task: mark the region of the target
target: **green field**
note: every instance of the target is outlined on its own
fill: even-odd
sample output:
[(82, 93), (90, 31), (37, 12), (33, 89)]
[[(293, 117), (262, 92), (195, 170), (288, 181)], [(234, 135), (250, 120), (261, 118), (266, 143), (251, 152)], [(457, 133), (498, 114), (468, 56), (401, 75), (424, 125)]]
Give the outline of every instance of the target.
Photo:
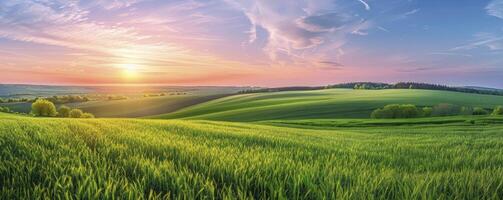
[(294, 128), (248, 123), (178, 120), (105, 119), (51, 119), (22, 117), (0, 114), (0, 199), (30, 199), (42, 197), (47, 198), (105, 199), (182, 198), (186, 199), (203, 198), (332, 199), (497, 199), (503, 197), (503, 118), (475, 117), (435, 119), (436, 123), (406, 123), (400, 120), (387, 120), (387, 123), (396, 123), (400, 126), (390, 126), (375, 120), (339, 121), (333, 120), (324, 124), (353, 124), (341, 127), (334, 125), (329, 130), (301, 121), (295, 121), (300, 126), (309, 126)]
[[(204, 95), (194, 94), (190, 94), (186, 95), (163, 96), (157, 97), (143, 97), (121, 100), (107, 100), (93, 101), (78, 103), (70, 103), (64, 105), (74, 108), (82, 109), (83, 111), (92, 113), (98, 117), (139, 117), (172, 112), (182, 108), (226, 96), (226, 94)], [(18, 112), (29, 113), (31, 109), (31, 102), (21, 102), (19, 103), (10, 103), (1, 105), (8, 107), (13, 110)]]
[[(10, 98), (25, 97), (31, 99), (38, 97), (51, 97), (55, 95), (65, 96), (66, 95), (73, 95), (88, 96), (92, 100), (87, 102), (68, 103), (63, 104), (72, 108), (78, 108), (91, 113), (98, 117), (118, 117), (123, 118), (140, 117), (163, 114), (175, 111), (179, 109), (222, 97), (234, 94), (248, 87), (214, 87), (196, 86), (188, 87), (164, 86), (152, 87), (142, 86), (88, 87), (38, 86), (0, 85), (0, 96), (5, 95), (4, 99)], [(32, 102), (16, 102), (12, 103), (0, 103), (0, 106), (8, 107), (15, 112), (26, 113), (30, 113)], [(128, 98), (123, 100), (108, 100), (106, 96), (120, 96)], [(164, 96), (143, 97), (145, 95), (158, 95), (164, 92)]]
[(207, 102), (183, 109), (173, 113), (151, 117), (151, 118), (172, 119), (197, 119), (227, 121), (243, 121), (241, 122), (281, 119), (322, 119), (345, 118), (369, 118), (371, 112), (375, 109), (388, 104), (414, 104), (418, 106), (431, 106), (442, 103), (448, 103), (461, 106), (479, 106), (490, 109), (503, 104), (503, 96), (484, 95), (444, 91), (424, 90), (401, 90), (397, 89), (377, 90), (327, 89), (329, 90), (301, 91), (247, 94), (231, 96)]
[[(392, 103), (412, 103), (422, 107), (443, 103), (490, 108), (503, 104), (503, 97), (440, 91), (416, 90), (357, 90), (331, 89), (327, 90), (265, 93), (236, 95), (212, 100), (153, 118), (162, 119), (127, 119), (111, 118), (89, 119), (36, 118), (0, 113), (0, 199), (248, 199), (502, 199), (503, 190), (503, 117), (487, 116), (462, 116), (404, 119), (366, 119), (373, 109)], [(170, 97), (160, 97), (129, 99), (131, 103), (124, 107), (118, 107), (100, 102), (89, 102), (80, 105), (102, 104), (101, 112), (125, 115), (139, 107), (143, 110), (171, 107), (168, 98), (181, 98), (172, 101), (173, 105), (188, 101), (189, 94)]]

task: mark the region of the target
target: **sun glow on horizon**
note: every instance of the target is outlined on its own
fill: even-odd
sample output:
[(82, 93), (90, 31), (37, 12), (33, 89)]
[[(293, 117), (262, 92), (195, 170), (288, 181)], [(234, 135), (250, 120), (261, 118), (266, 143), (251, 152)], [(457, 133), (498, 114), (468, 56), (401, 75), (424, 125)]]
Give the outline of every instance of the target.
[(139, 66), (135, 64), (131, 64), (129, 63), (127, 64), (120, 64), (120, 67), (122, 71), (122, 76), (127, 79), (135, 79), (139, 77), (139, 73), (138, 70)]

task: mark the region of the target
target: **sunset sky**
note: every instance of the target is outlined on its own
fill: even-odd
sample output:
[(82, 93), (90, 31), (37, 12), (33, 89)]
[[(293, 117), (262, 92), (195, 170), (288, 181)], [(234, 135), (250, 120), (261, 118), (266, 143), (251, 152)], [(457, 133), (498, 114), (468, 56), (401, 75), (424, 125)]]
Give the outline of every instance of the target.
[(0, 0), (0, 83), (57, 84), (124, 84), (211, 85), (250, 85), (259, 86), (324, 85), (334, 83), (356, 81), (380, 81), (384, 82), (413, 81), (458, 85), (474, 85), (494, 87), (503, 87), (503, 0), (256, 0), (27, 0)]

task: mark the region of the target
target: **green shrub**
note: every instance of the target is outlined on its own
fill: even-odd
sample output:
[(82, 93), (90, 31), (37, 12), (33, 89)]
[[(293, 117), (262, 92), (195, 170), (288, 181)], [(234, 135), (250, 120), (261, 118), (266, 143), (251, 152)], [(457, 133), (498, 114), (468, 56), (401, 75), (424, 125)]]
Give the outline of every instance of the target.
[(387, 119), (402, 118), (411, 118), (420, 117), (422, 112), (414, 105), (408, 104), (404, 105), (394, 104), (390, 104), (382, 108), (374, 110), (371, 115), (371, 118), (375, 118), (379, 119), (380, 118), (384, 119), (389, 118)]
[(36, 99), (38, 100), (34, 102), (31, 107), (32, 107), (31, 113), (35, 115), (35, 116), (52, 117), (57, 115), (57, 113), (55, 105), (51, 102), (47, 100), (43, 99)]
[(488, 113), (488, 111), (483, 108), (479, 107), (475, 107), (473, 110), (473, 115), (487, 115)]
[(433, 109), (430, 107), (423, 107), (422, 110), (422, 115), (425, 117), (431, 117), (432, 115)]
[(71, 109), (70, 107), (66, 106), (62, 105), (64, 106), (60, 106), (58, 110), (58, 116), (61, 117), (69, 117)]
[(72, 118), (81, 118), (83, 114), (82, 110), (78, 109), (72, 109), (69, 113), (69, 117)]
[(433, 107), (432, 116), (446, 116), (459, 115), (461, 112), (461, 108), (460, 106), (444, 103), (440, 104), (439, 104)]
[(492, 114), (493, 115), (503, 115), (503, 107), (501, 106), (496, 107), (493, 111)]
[(4, 109), (4, 107), (0, 107), (0, 112), (5, 112)]
[(93, 114), (89, 113), (83, 113), (81, 116), (81, 118), (95, 118), (95, 116)]

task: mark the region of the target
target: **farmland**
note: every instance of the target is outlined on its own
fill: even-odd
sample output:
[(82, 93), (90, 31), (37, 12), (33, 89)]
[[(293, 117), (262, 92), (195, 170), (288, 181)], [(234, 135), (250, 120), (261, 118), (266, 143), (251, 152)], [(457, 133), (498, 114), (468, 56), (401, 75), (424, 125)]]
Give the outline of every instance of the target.
[(394, 89), (382, 90), (327, 89), (329, 90), (279, 92), (235, 95), (207, 102), (183, 109), (176, 112), (166, 114), (152, 117), (152, 118), (173, 119), (198, 119), (228, 121), (240, 121), (244, 122), (281, 119), (321, 119), (368, 118), (373, 110), (388, 104), (414, 104), (420, 106), (431, 106), (442, 103), (448, 103), (461, 106), (478, 106), (491, 109), (498, 105), (503, 104), (503, 96), (498, 96), (474, 94), (444, 91), (422, 90), (400, 90)]
[[(56, 106), (65, 105), (74, 108), (78, 108), (88, 112), (92, 113), (98, 117), (139, 117), (167, 113), (175, 111), (182, 108), (215, 99), (233, 94), (242, 89), (238, 87), (174, 87), (164, 86), (150, 87), (142, 86), (128, 87), (124, 86), (106, 87), (81, 87), (75, 86), (71, 87), (41, 86), (18, 86), (0, 85), (0, 97), (7, 98), (16, 98), (21, 97), (25, 98), (46, 97), (51, 97), (56, 94), (61, 95), (80, 95), (89, 97), (92, 101), (60, 104)], [(31, 102), (15, 102), (13, 103), (0, 103), (0, 106), (8, 107), (14, 111), (24, 113), (29, 113), (31, 109)], [(109, 98), (114, 98), (119, 96), (120, 99), (109, 100)]]
[[(499, 199), (503, 193), (503, 116), (457, 116), (405, 119), (368, 119), (371, 110), (390, 103), (413, 103), (419, 106), (429, 106), (439, 103), (449, 103), (466, 106), (479, 106), (488, 109), (500, 104), (503, 97), (442, 91), (414, 90), (360, 90), (331, 89), (325, 90), (259, 93), (228, 96), (186, 107), (174, 112), (142, 119), (126, 118), (71, 119), (65, 118), (37, 118), (0, 112), (0, 199), (68, 198), (81, 199), (464, 199)], [(170, 96), (136, 98), (157, 105), (168, 105)], [(141, 104), (133, 99), (122, 100), (134, 102), (128, 105), (133, 110)], [(121, 112), (124, 108), (109, 106), (108, 113)], [(176, 102), (187, 102), (187, 96), (180, 95)], [(105, 103), (89, 101), (78, 105)]]
[(372, 125), (371, 120), (361, 120), (351, 126), (341, 127), (333, 126), (328, 130), (311, 125), (307, 128), (295, 128), (247, 123), (177, 120), (105, 119), (55, 119), (31, 118), (0, 114), (0, 160), (0, 193), (2, 199), (46, 197), (99, 198), (236, 198), (275, 198), (302, 199), (325, 198), (356, 199), (398, 199), (417, 198), (436, 199), (451, 198), (455, 199), (496, 198), (503, 196), (503, 149), (503, 118), (475, 117), (465, 119), (476, 121), (475, 125), (464, 121), (446, 118), (436, 123), (403, 124), (397, 127), (376, 124)]

